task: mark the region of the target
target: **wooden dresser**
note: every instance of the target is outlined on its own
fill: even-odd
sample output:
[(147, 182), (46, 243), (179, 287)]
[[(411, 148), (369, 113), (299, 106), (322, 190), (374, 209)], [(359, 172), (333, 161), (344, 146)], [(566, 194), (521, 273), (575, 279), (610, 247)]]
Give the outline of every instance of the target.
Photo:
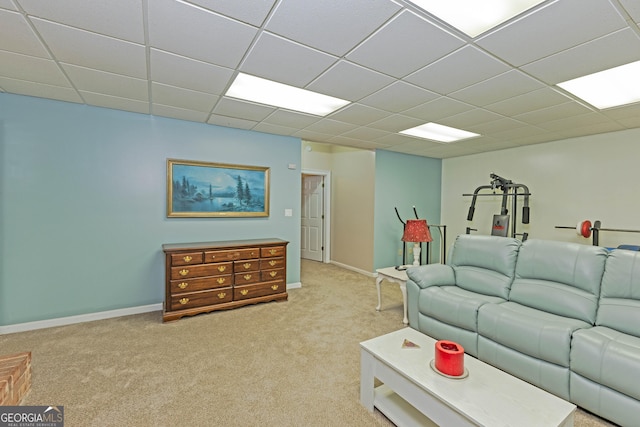
[(164, 322), (178, 319), (182, 317), (219, 310), (228, 309), (261, 302), (283, 300), (288, 298), (286, 290), (286, 249), (288, 242), (280, 239), (256, 239), (250, 240), (205, 242), (177, 244), (166, 244), (162, 246), (165, 256), (166, 274), (166, 285), (163, 318)]

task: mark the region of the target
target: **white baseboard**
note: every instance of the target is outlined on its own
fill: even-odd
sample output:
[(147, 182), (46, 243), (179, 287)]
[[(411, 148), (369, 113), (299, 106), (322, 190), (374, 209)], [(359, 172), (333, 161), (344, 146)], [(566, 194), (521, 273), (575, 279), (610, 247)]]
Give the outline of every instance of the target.
[(286, 285), (286, 289), (288, 290), (293, 289), (297, 289), (302, 287), (302, 283), (301, 282), (298, 282), (294, 283), (289, 283)]
[(351, 266), (337, 262), (332, 260), (330, 263), (339, 267), (347, 269), (365, 275), (369, 277), (376, 277), (376, 273), (367, 271)]
[(5, 326), (0, 326), (0, 335), (53, 327), (86, 322), (124, 316), (145, 313), (155, 311), (160, 311), (163, 307), (162, 303), (105, 311), (65, 317), (17, 324)]

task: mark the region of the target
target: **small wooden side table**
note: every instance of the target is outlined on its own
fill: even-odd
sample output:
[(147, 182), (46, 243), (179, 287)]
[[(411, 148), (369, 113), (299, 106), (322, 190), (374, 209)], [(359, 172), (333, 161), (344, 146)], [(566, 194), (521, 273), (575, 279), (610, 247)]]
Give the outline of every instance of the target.
[(407, 303), (406, 282), (408, 278), (405, 270), (398, 270), (394, 267), (388, 267), (375, 270), (377, 271), (376, 283), (378, 299), (378, 304), (376, 308), (377, 312), (381, 310), (381, 295), (380, 286), (383, 280), (387, 280), (398, 284), (402, 293), (403, 299), (403, 322), (406, 326), (408, 324), (407, 309)]

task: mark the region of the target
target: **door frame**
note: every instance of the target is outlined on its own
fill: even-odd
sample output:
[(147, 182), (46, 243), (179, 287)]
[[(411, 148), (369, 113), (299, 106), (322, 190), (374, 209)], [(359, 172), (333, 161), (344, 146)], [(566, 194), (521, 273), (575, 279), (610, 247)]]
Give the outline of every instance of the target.
[(322, 213), (324, 217), (323, 228), (323, 240), (322, 263), (330, 263), (330, 240), (331, 220), (330, 216), (331, 208), (331, 172), (326, 170), (302, 169), (301, 172), (302, 175), (308, 175), (323, 176), (324, 185), (323, 190), (323, 211)]

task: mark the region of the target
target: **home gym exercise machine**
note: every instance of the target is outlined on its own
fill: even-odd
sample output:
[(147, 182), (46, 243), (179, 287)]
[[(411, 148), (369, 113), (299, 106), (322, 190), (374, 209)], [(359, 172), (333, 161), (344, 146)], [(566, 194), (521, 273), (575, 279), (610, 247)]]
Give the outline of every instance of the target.
[[(516, 211), (519, 197), (523, 197), (522, 220), (522, 224), (529, 224), (529, 197), (531, 194), (527, 186), (523, 184), (519, 184), (492, 173), (490, 175), (491, 181), (489, 185), (484, 185), (477, 187), (473, 194), (463, 194), (463, 196), (472, 196), (472, 201), (468, 213), (467, 220), (472, 222), (474, 214), (476, 202), (478, 196), (495, 196), (497, 190), (502, 191), (502, 200), (500, 213), (493, 216), (492, 230), (490, 235), (506, 237), (509, 235), (509, 228), (510, 216), (507, 207), (507, 200), (511, 196), (513, 221), (511, 223), (512, 230), (511, 237), (522, 236), (522, 242), (527, 239), (529, 233), (517, 233)], [(466, 234), (477, 230), (470, 227), (466, 227)], [(481, 190), (492, 190), (491, 194), (481, 194)]]
[[(597, 220), (592, 224), (590, 220), (586, 220), (578, 223), (576, 227), (566, 226), (554, 226), (558, 229), (574, 229), (579, 236), (586, 238), (592, 237), (592, 244), (595, 246), (599, 246), (599, 235), (601, 231), (632, 233), (640, 233), (640, 230), (621, 229), (609, 228), (601, 228), (601, 220)], [(621, 245), (617, 248), (635, 250), (640, 250), (640, 247), (636, 245)]]
[[(441, 251), (441, 263), (446, 264), (446, 225), (438, 225), (428, 224), (428, 227), (437, 227), (440, 233), (442, 250)], [(404, 241), (402, 241), (402, 264), (404, 265), (406, 261), (406, 246)], [(430, 247), (430, 242), (426, 242), (426, 256), (427, 264), (429, 263), (430, 259), (431, 252)], [(403, 220), (398, 211), (397, 207), (394, 207), (397, 216), (399, 220), (403, 225), (403, 232), (407, 222)], [(412, 207), (415, 219), (419, 219), (415, 205)], [(421, 250), (420, 259), (420, 264), (422, 264), (422, 256), (425, 252)]]

